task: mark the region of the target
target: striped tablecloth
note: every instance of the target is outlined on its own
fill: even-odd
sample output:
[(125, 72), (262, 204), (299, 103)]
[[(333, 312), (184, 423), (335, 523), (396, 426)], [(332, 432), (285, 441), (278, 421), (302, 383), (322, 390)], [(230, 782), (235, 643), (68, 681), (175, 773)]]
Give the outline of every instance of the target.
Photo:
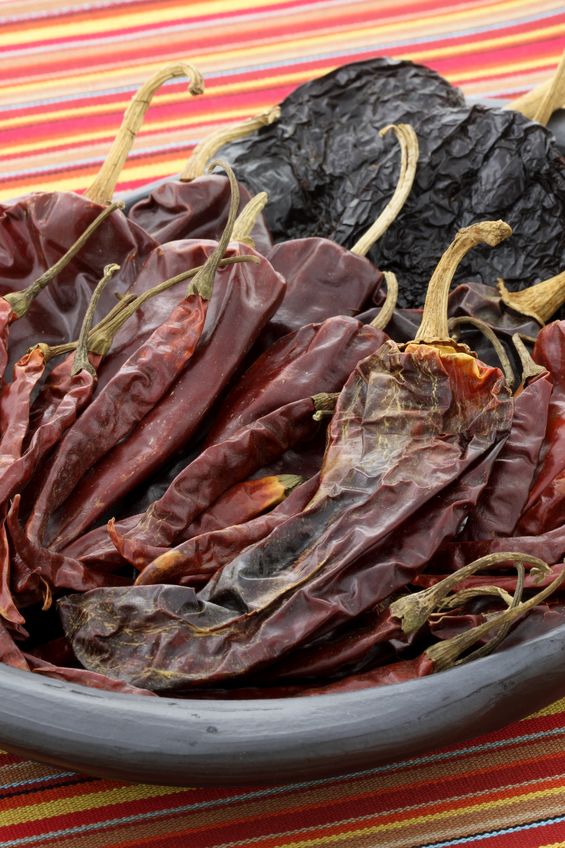
[[(510, 99), (549, 77), (565, 46), (565, 5), (555, 0), (465, 0), (447, 4), (434, 0), (259, 0), (212, 0), (188, 3), (177, 0), (107, 0), (63, 4), (58, 0), (0, 0), (0, 200), (36, 189), (84, 189), (99, 168), (131, 94), (160, 64), (179, 59), (193, 60), (206, 76), (206, 95), (189, 99), (183, 82), (169, 82), (155, 99), (117, 189), (124, 190), (180, 170), (192, 146), (216, 125), (240, 120), (281, 100), (292, 88), (345, 62), (381, 54), (425, 62), (472, 95)], [(565, 701), (500, 732), (408, 761), (343, 777), (274, 788), (188, 789), (117, 784), (30, 763), (0, 752), (0, 847), (47, 845), (86, 848), (150, 846), (157, 848), (213, 848), (243, 846), (262, 848), (346, 848), (469, 845), (497, 848), (565, 845)]]

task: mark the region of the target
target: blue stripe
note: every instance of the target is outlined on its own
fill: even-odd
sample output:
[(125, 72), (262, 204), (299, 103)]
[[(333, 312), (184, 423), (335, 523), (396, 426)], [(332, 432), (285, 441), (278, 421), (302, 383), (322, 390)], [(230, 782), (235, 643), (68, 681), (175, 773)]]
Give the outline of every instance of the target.
[(67, 771), (69, 772), (57, 772), (53, 774), (34, 778), (28, 780), (18, 781), (6, 784), (0, 784), (0, 791), (38, 783), (50, 781), (64, 777), (73, 777), (77, 772)]
[[(494, 831), (489, 831), (478, 834), (472, 836), (434, 843), (428, 843), (424, 845), (418, 846), (418, 848), (447, 848), (451, 846), (463, 845), (489, 838), (536, 829), (565, 821), (565, 816), (561, 816), (555, 818), (543, 820), (515, 826)], [(565, 844), (560, 842), (559, 844)]]
[[(228, 806), (235, 803), (280, 795), (288, 792), (320, 786), (330, 785), (355, 778), (383, 774), (408, 767), (446, 761), (474, 753), (495, 750), (523, 742), (565, 735), (565, 726), (552, 730), (520, 735), (507, 740), (497, 740), (487, 743), (472, 745), (446, 752), (440, 752), (428, 755), (404, 760), (390, 764), (337, 776), (273, 787), (233, 795), (227, 798), (196, 802), (169, 808), (145, 812), (133, 815), (108, 819), (102, 822), (81, 825), (49, 832), (34, 836), (0, 842), (0, 848), (16, 848), (20, 846), (29, 845), (38, 840), (51, 839), (89, 832), (99, 829), (149, 820), (181, 813)], [(432, 846), (419, 846), (419, 848), (432, 848)]]

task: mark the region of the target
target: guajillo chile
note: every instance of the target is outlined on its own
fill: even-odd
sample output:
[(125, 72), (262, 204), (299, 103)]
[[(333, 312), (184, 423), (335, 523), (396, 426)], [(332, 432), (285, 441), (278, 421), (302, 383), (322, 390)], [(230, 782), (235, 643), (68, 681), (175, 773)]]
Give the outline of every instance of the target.
[[(139, 347), (83, 413), (79, 420), (65, 436), (51, 464), (48, 476), (35, 503), (26, 529), (32, 539), (41, 541), (49, 534), (47, 527), (50, 515), (62, 505), (85, 473), (118, 442), (126, 437), (144, 416), (151, 411), (186, 367), (202, 337), (208, 305), (217, 268), (229, 241), (236, 217), (239, 200), (237, 183), (230, 169), (229, 176), (233, 191), (232, 205), (225, 231), (215, 250), (191, 283), (185, 297), (144, 344)], [(56, 535), (57, 525), (51, 529), (50, 539)]]
[(153, 503), (132, 527), (128, 520), (125, 534), (119, 523), (110, 522), (109, 532), (120, 555), (138, 568), (143, 567), (162, 551), (156, 549), (170, 546), (185, 533), (193, 522), (233, 485), (248, 478), (252, 474), (281, 455), (292, 446), (309, 439), (319, 427), (316, 417), (322, 412), (332, 412), (337, 396), (323, 393), (287, 404), (239, 430), (223, 442), (208, 447), (180, 472), (160, 499)]
[(7, 293), (0, 297), (0, 380), (4, 379), (8, 358), (8, 338), (12, 324), (27, 313), (35, 299), (72, 261), (98, 229), (115, 210), (123, 208), (123, 204), (118, 202), (107, 205), (77, 238), (64, 254), (26, 288), (20, 290)]
[(522, 381), (515, 394), (514, 414), (509, 436), (493, 466), (489, 481), (469, 519), (464, 531), (464, 539), (483, 540), (497, 536), (506, 537), (512, 536), (526, 502), (536, 471), (541, 447), (545, 436), (549, 405), (553, 387), (547, 370), (533, 361), (519, 336), (514, 336), (514, 343), (523, 362)]
[[(51, 419), (38, 429), (26, 450), (21, 455), (22, 432), (26, 426), (29, 409), (18, 409), (22, 422), (16, 422), (16, 433), (11, 435), (6, 431), (0, 445), (3, 452), (0, 456), (0, 507), (2, 518), (0, 533), (0, 616), (20, 629), (25, 621), (14, 603), (10, 589), (11, 560), (4, 520), (7, 499), (18, 490), (24, 487), (49, 449), (57, 443), (65, 429), (71, 425), (92, 396), (95, 374), (86, 354), (87, 338), (96, 305), (105, 286), (118, 268), (114, 265), (108, 265), (94, 292), (84, 320), (76, 352), (73, 357), (72, 384)], [(39, 347), (38, 354), (43, 364), (48, 356), (46, 349)], [(24, 580), (28, 579), (30, 573), (27, 567)], [(20, 573), (18, 583), (23, 579)], [(24, 567), (20, 561), (19, 568)]]
[[(294, 490), (282, 503), (267, 514), (259, 516), (244, 523), (205, 533), (191, 539), (175, 548), (161, 550), (157, 559), (146, 568), (152, 568), (154, 576), (159, 572), (161, 580), (156, 578), (155, 582), (181, 583), (185, 585), (200, 585), (205, 582), (221, 567), (229, 562), (246, 547), (266, 537), (274, 528), (305, 508), (316, 490), (318, 482), (315, 476)], [(79, 559), (83, 565), (106, 566), (110, 568), (121, 565), (125, 562), (119, 555), (108, 534), (105, 525), (91, 531), (76, 541), (62, 552), (67, 556)], [(139, 516), (135, 516), (129, 525), (126, 518), (121, 526), (133, 526)]]
[[(128, 212), (128, 218), (147, 231), (161, 244), (181, 239), (219, 239), (226, 224), (232, 189), (224, 175), (206, 173), (207, 166), (224, 144), (244, 137), (258, 129), (277, 121), (281, 109), (275, 107), (238, 124), (217, 129), (196, 146), (178, 179), (166, 181), (151, 191), (147, 197), (134, 204)], [(253, 238), (260, 253), (266, 254), (273, 244), (262, 217), (258, 215), (253, 228)], [(248, 190), (240, 183), (241, 206), (251, 200)]]
[(330, 239), (316, 237), (288, 240), (274, 246), (268, 255), (269, 261), (287, 280), (287, 289), (282, 303), (259, 340), (263, 350), (278, 338), (298, 329), (308, 323), (316, 323), (337, 315), (354, 316), (363, 308), (380, 286), (382, 279), (381, 273), (366, 257), (367, 252), (375, 245), (398, 215), (410, 192), (414, 179), (419, 153), (416, 135), (410, 125), (390, 125), (380, 131), (381, 136), (393, 131), (400, 145), (401, 162), (399, 179), (393, 196), (372, 225), (349, 251)]
[(214, 402), (227, 385), (283, 297), (285, 282), (266, 260), (249, 246), (232, 244), (235, 254), (257, 258), (257, 263), (247, 262), (231, 266), (227, 274), (217, 275), (208, 310), (208, 317), (201, 340), (190, 363), (155, 407), (142, 420), (126, 439), (111, 450), (80, 483), (65, 510), (69, 529), (73, 521), (72, 535), (65, 530), (64, 545), (68, 544), (136, 486), (144, 482), (170, 458), (190, 444)]
[[(203, 91), (202, 79), (198, 71), (188, 64), (180, 62), (162, 68), (147, 81), (132, 98), (108, 155), (93, 183), (83, 195), (67, 192), (36, 192), (0, 207), (0, 277), (2, 281), (1, 293), (26, 287), (58, 260), (103, 210), (112, 197), (118, 176), (155, 92), (169, 79), (186, 76), (191, 80), (189, 90), (193, 95)], [(115, 292), (125, 291), (134, 281), (145, 256), (159, 246), (156, 240), (121, 213), (116, 212), (105, 221), (77, 258), (58, 277), (56, 287), (52, 286), (34, 303), (25, 317), (15, 324), (11, 333), (10, 358), (15, 362), (29, 346), (31, 337), (53, 346), (76, 338), (93, 290), (105, 264), (110, 260), (122, 266), (120, 272), (101, 299), (96, 320), (108, 312), (115, 302)]]
[[(447, 324), (448, 288), (459, 261), (476, 243), (495, 245), (512, 232), (504, 222), (485, 222), (461, 230), (433, 273), (417, 339), (402, 350), (390, 340), (357, 366), (341, 393), (329, 427), (328, 445), (317, 491), (307, 508), (231, 561), (197, 594), (185, 587), (163, 585), (101, 590), (82, 596), (72, 595), (59, 602), (65, 630), (77, 656), (86, 667), (160, 692), (216, 683), (251, 673), (337, 624), (355, 618), (407, 584), (412, 575), (423, 569), (440, 544), (457, 532), (462, 516), (478, 496), (511, 424), (514, 402), (499, 370), (486, 366), (450, 339)], [(426, 507), (434, 519), (433, 533), (428, 520), (419, 531), (412, 531), (412, 519)], [(453, 509), (444, 511), (442, 497), (453, 497)], [(472, 485), (464, 482), (466, 475), (479, 475)]]
[(533, 358), (535, 362), (547, 369), (553, 388), (550, 398), (546, 432), (540, 455), (540, 462), (528, 498), (517, 526), (517, 531), (522, 535), (538, 535), (563, 525), (563, 480), (565, 476), (565, 340), (565, 321), (555, 321), (546, 326), (538, 335), (533, 351)]
[(205, 442), (207, 446), (222, 441), (244, 426), (275, 409), (315, 392), (339, 392), (356, 365), (364, 358), (376, 352), (387, 339), (383, 329), (387, 324), (395, 305), (398, 286), (395, 276), (386, 271), (387, 299), (370, 325), (361, 325), (354, 317), (336, 316), (327, 319), (320, 324), (308, 324), (278, 340), (262, 353), (235, 384), (216, 412), (213, 424)]
[(275, 506), (285, 499), (291, 491), (303, 482), (302, 478), (296, 475), (274, 475), (256, 479), (246, 480), (231, 487), (192, 523), (185, 532), (186, 538), (221, 529), (248, 521)]

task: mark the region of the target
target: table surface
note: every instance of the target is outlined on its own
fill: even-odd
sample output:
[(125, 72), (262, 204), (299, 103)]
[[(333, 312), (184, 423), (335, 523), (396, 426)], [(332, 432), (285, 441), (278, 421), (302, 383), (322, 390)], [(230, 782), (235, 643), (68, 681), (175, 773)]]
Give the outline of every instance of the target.
[[(549, 77), (565, 47), (565, 6), (555, 0), (515, 0), (442, 3), (437, 0), (323, 0), (303, 3), (296, 0), (214, 0), (186, 3), (179, 0), (113, 0), (64, 4), (57, 0), (0, 0), (0, 201), (32, 190), (85, 189), (97, 172), (132, 93), (159, 65), (180, 59), (193, 60), (206, 77), (206, 96), (190, 99), (182, 82), (168, 82), (156, 97), (117, 187), (123, 191), (180, 170), (192, 147), (215, 126), (240, 120), (279, 101), (299, 84), (350, 61), (383, 54), (429, 64), (471, 96), (509, 100)], [(565, 700), (500, 732), (407, 761), (342, 777), (274, 788), (194, 789), (119, 784), (24, 761), (0, 751), (0, 847), (46, 845), (91, 848), (137, 846), (208, 848), (311, 848), (315, 846), (401, 848), (469, 845), (493, 848), (553, 848), (565, 844)]]

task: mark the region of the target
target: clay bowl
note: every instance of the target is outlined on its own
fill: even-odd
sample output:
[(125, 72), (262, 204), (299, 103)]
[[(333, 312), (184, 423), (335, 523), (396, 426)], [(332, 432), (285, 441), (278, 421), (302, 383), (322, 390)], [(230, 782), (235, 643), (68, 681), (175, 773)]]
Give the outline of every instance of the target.
[[(279, 699), (230, 701), (139, 697), (103, 692), (26, 673), (0, 664), (0, 747), (24, 757), (105, 778), (171, 785), (221, 785), (294, 782), (362, 769), (402, 760), (500, 728), (565, 696), (565, 625), (530, 642), (433, 676), (392, 686), (322, 696)], [(552, 123), (559, 141), (565, 140), (563, 112)], [(158, 183), (153, 183), (125, 198), (131, 205)]]

